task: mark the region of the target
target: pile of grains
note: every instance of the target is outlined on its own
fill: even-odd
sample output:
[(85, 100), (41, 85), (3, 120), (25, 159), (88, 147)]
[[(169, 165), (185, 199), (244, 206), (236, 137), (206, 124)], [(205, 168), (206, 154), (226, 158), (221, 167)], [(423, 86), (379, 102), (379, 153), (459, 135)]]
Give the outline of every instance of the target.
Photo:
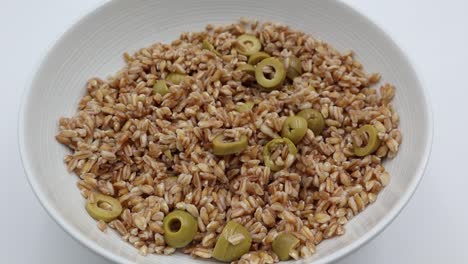
[[(361, 64), (353, 58), (353, 52), (340, 53), (328, 44), (286, 26), (270, 22), (260, 23), (243, 19), (238, 23), (219, 27), (207, 26), (205, 32), (185, 33), (170, 44), (157, 43), (139, 50), (134, 55), (124, 54), (126, 66), (107, 80), (95, 78), (89, 80), (86, 87), (88, 93), (80, 100), (78, 113), (73, 117), (60, 119), (57, 140), (73, 151), (64, 158), (69, 170), (79, 175), (78, 187), (85, 198), (92, 199), (95, 192), (110, 196), (120, 200), (123, 210), (118, 218), (108, 223), (99, 220), (98, 227), (104, 231), (111, 227), (126, 241), (138, 249), (141, 254), (173, 254), (175, 249), (166, 245), (162, 226), (165, 215), (176, 209), (184, 210), (197, 219), (198, 230), (193, 241), (180, 251), (201, 258), (211, 258), (214, 246), (225, 224), (231, 220), (242, 224), (251, 233), (252, 243), (249, 251), (234, 263), (278, 263), (278, 257), (271, 249), (276, 234), (287, 231), (301, 242), (290, 254), (293, 259), (306, 258), (314, 254), (317, 245), (323, 240), (344, 234), (347, 222), (377, 199), (377, 195), (389, 182), (389, 176), (382, 164), (383, 159), (395, 157), (401, 142), (401, 134), (398, 128), (399, 117), (391, 104), (396, 89), (390, 84), (381, 85), (380, 92), (370, 86), (379, 82), (380, 74), (366, 74)], [(235, 69), (249, 59), (235, 50), (237, 37), (246, 33), (254, 35), (260, 40), (264, 51), (278, 58), (296, 55), (302, 63), (303, 74), (278, 89), (266, 91), (246, 82), (252, 76)], [(297, 145), (297, 158), (283, 170), (273, 172), (263, 163), (262, 148), (271, 140), (279, 137), (284, 119), (306, 108), (319, 110), (325, 119), (325, 129), (321, 135), (316, 135), (309, 129)], [(373, 154), (362, 157), (354, 156), (352, 142), (363, 141), (356, 136), (356, 130), (364, 124), (372, 124), (378, 132), (380, 146)], [(212, 139), (222, 132), (232, 138), (248, 136), (248, 147), (239, 154), (223, 156), (213, 155)], [(179, 85), (169, 85), (169, 93), (162, 96), (153, 92), (153, 84), (173, 71), (187, 76)], [(236, 106), (247, 101), (256, 103), (250, 111), (236, 111)], [(208, 39), (220, 55), (202, 48), (202, 41)]]

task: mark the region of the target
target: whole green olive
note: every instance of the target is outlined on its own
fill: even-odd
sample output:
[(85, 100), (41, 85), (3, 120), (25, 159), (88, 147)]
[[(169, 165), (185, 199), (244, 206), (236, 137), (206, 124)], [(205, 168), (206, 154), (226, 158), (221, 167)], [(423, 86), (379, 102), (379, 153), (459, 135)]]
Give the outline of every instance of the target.
[(252, 237), (246, 228), (240, 224), (231, 220), (227, 223), (219, 237), (214, 248), (212, 255), (217, 260), (225, 262), (230, 262), (239, 259), (241, 256), (249, 251), (252, 241)]
[(281, 133), (282, 137), (284, 137), (289, 139), (295, 144), (299, 142), (305, 135), (307, 131), (308, 124), (306, 120), (302, 117), (298, 116), (290, 116), (284, 121)]
[(321, 113), (318, 111), (314, 109), (305, 109), (301, 111), (296, 115), (305, 118), (308, 124), (308, 128), (312, 130), (316, 136), (321, 134), (323, 131), (325, 127), (325, 122), (323, 117)]
[(95, 193), (93, 202), (88, 201), (85, 208), (90, 216), (97, 220), (101, 220), (105, 222), (109, 222), (119, 217), (122, 212), (122, 207), (119, 201), (112, 197), (100, 194)]
[(196, 219), (190, 214), (184, 211), (179, 210), (175, 210), (164, 217), (163, 222), (164, 236), (166, 244), (172, 247), (176, 248), (180, 248), (184, 247), (190, 243), (196, 235), (198, 228), (198, 224)]

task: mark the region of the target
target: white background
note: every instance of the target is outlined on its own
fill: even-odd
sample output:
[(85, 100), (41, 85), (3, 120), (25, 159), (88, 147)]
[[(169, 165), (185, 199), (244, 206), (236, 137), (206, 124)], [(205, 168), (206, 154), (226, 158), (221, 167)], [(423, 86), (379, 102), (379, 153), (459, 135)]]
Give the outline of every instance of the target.
[[(425, 0), (345, 0), (351, 5), (367, 15), (391, 35), (413, 61), (431, 96), (435, 122), (434, 141), (431, 159), (424, 178), (414, 197), (396, 220), (375, 239), (351, 255), (341, 260), (337, 264), (444, 263), (456, 264), (468, 263), (468, 174), (466, 170), (468, 142), (468, 83), (465, 78), (468, 74), (468, 0), (429, 1)], [(97, 264), (110, 264), (110, 262), (94, 254), (79, 244), (57, 226), (42, 208), (29, 187), (21, 165), (17, 144), (17, 116), (22, 92), (40, 57), (63, 31), (87, 11), (102, 1), (98, 0), (65, 1), (61, 0), (0, 0), (0, 122), (0, 175), (1, 179), (0, 198), (0, 263)]]

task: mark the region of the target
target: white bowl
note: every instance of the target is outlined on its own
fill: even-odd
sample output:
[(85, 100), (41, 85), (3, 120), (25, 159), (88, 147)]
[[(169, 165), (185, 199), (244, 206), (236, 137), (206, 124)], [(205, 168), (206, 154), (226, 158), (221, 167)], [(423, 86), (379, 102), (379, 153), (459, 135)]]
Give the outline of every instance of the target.
[(123, 66), (122, 54), (126, 51), (132, 51), (159, 41), (168, 42), (176, 38), (181, 32), (202, 30), (206, 24), (232, 23), (242, 16), (263, 20), (282, 22), (328, 42), (340, 50), (353, 49), (368, 72), (381, 72), (384, 82), (389, 82), (397, 86), (397, 93), (394, 103), (401, 118), (401, 128), (404, 139), (397, 157), (385, 163), (392, 177), (390, 185), (383, 190), (377, 201), (347, 224), (345, 235), (324, 242), (318, 246), (317, 252), (312, 258), (294, 263), (327, 263), (343, 256), (358, 248), (385, 228), (395, 217), (409, 200), (421, 179), (430, 151), (432, 136), (432, 121), (428, 99), (414, 70), (406, 57), (394, 42), (372, 22), (343, 3), (336, 1), (318, 1), (300, 0), (278, 1), (259, 0), (223, 1), (216, 0), (182, 1), (167, 0), (155, 1), (135, 1), (115, 0), (103, 5), (84, 17), (65, 34), (60, 39), (45, 57), (25, 94), (19, 121), (20, 147), (24, 167), (32, 187), (42, 204), (59, 225), (80, 242), (96, 252), (118, 263), (209, 263), (205, 261), (193, 259), (186, 255), (161, 256), (153, 255), (145, 257), (139, 256), (136, 250), (112, 232), (103, 233), (98, 230), (95, 222), (84, 210), (84, 202), (75, 185), (77, 177), (68, 172), (62, 160), (68, 150), (54, 140), (60, 116), (73, 116), (76, 111), (79, 100), (85, 92), (84, 86), (87, 79), (94, 76), (106, 77)]

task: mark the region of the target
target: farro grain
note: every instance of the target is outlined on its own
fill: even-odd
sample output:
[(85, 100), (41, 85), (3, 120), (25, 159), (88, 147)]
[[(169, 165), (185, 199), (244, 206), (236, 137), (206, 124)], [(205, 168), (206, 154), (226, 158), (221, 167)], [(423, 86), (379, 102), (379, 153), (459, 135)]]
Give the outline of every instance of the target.
[(107, 225), (104, 221), (100, 220), (98, 222), (98, 228), (103, 232), (105, 232), (107, 229)]
[(317, 213), (315, 216), (315, 220), (318, 224), (319, 223), (323, 224), (329, 222), (331, 218), (330, 217), (328, 214), (324, 213)]
[(192, 251), (192, 255), (203, 258), (211, 258), (212, 254), (212, 251), (210, 249), (204, 248), (196, 248)]

